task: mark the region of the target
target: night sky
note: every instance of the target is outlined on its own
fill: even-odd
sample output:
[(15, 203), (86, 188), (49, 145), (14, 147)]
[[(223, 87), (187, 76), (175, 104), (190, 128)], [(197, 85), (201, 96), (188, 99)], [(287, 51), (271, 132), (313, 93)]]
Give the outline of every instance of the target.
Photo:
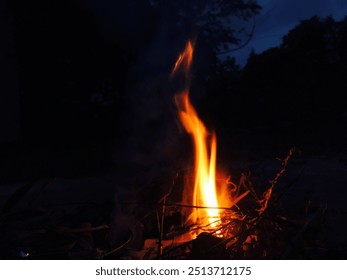
[(305, 20), (315, 15), (322, 17), (333, 16), (335, 20), (339, 20), (346, 16), (347, 10), (347, 2), (343, 0), (322, 0), (318, 1), (312, 0), (259, 0), (258, 3), (262, 6), (262, 10), (259, 15), (256, 16), (256, 29), (253, 37), (249, 44), (244, 48), (232, 54), (236, 57), (237, 61), (240, 65), (244, 65), (246, 62), (250, 52), (253, 48), (257, 54), (271, 47), (277, 46), (281, 44), (282, 37), (301, 20)]
[[(247, 46), (230, 54), (234, 56), (239, 64), (243, 66), (246, 62), (252, 48), (258, 53), (280, 44), (283, 36), (301, 20), (307, 19), (315, 15), (322, 17), (331, 16), (338, 20), (344, 17), (347, 12), (347, 2), (343, 0), (259, 0), (258, 2), (262, 7), (260, 14), (256, 16), (256, 29), (253, 38)], [(116, 3), (111, 1), (103, 0), (98, 1), (94, 0), (82, 1), (88, 8), (92, 10), (100, 25), (107, 36), (112, 36), (112, 29), (121, 26), (126, 26), (132, 30), (136, 30), (136, 24), (128, 17), (124, 14), (119, 15), (115, 13), (115, 9)], [(141, 16), (140, 9), (136, 9), (137, 13), (136, 16), (141, 22)], [(129, 4), (129, 10), (125, 12), (130, 12), (131, 8)]]

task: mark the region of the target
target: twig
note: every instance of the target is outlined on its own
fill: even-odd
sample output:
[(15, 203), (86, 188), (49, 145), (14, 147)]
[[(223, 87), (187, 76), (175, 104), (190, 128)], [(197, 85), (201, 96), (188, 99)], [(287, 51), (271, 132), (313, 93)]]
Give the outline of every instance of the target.
[(184, 204), (176, 203), (171, 203), (160, 204), (158, 205), (173, 206), (188, 208), (208, 209), (226, 210), (232, 210), (230, 209), (246, 196), (248, 195), (250, 191), (248, 190), (236, 198), (233, 202), (231, 206), (227, 207), (221, 207), (203, 206), (197, 206)]
[(164, 232), (164, 223), (166, 207), (166, 201), (167, 199), (170, 195), (172, 191), (172, 189), (175, 184), (176, 180), (178, 176), (178, 173), (176, 173), (174, 179), (173, 177), (172, 183), (168, 191), (163, 197), (160, 201), (163, 201), (161, 210), (161, 218), (159, 223), (159, 218), (158, 211), (156, 211), (157, 215), (158, 225), (159, 231), (158, 248), (157, 252), (158, 256), (162, 254), (162, 243)]
[(56, 231), (59, 233), (64, 233), (62, 234), (69, 233), (84, 233), (89, 232), (102, 230), (109, 229), (109, 226), (105, 224), (95, 227), (77, 228), (71, 228), (59, 227)]
[(290, 159), (295, 150), (295, 148), (291, 148), (288, 154), (285, 159), (282, 160), (282, 169), (277, 173), (275, 177), (271, 182), (271, 184), (267, 191), (264, 193), (263, 197), (264, 197), (260, 202), (262, 205), (262, 207), (258, 210), (259, 214), (259, 216), (261, 216), (263, 212), (267, 209), (268, 203), (272, 195), (273, 190), (278, 181), (285, 172)]
[(133, 237), (132, 233), (131, 233), (127, 241), (116, 248), (104, 254), (102, 257), (105, 257), (115, 253), (123, 248), (129, 243), (130, 243)]
[(250, 43), (250, 42), (253, 37), (255, 30), (256, 26), (255, 17), (253, 17), (253, 23), (251, 31), (246, 41), (241, 45), (233, 49), (228, 50), (217, 53), (217, 55), (222, 55), (237, 51), (243, 48)]
[(190, 240), (190, 241), (184, 243), (180, 245), (166, 251), (165, 253), (158, 256), (157, 257), (156, 259), (164, 259), (165, 256), (169, 256), (171, 253), (183, 248), (187, 247), (192, 244), (194, 240)]
[(37, 180), (32, 180), (17, 189), (6, 202), (3, 207), (1, 213), (1, 214), (5, 214), (9, 212), (30, 190), (35, 184)]

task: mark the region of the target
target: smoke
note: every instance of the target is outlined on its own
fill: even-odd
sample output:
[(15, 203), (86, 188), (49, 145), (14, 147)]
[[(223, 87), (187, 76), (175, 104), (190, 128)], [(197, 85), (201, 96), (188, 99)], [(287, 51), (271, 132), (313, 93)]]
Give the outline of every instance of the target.
[(82, 5), (93, 14), (105, 38), (131, 53), (135, 60), (127, 75), (127, 80), (125, 92), (125, 107), (120, 123), (119, 135), (122, 140), (115, 146), (113, 159), (117, 170), (122, 170), (122, 176), (128, 177), (129, 181), (124, 184), (129, 185), (145, 185), (159, 173), (174, 171), (178, 158), (180, 146), (180, 137), (176, 121), (176, 113), (173, 101), (174, 88), (176, 87), (173, 82), (169, 80), (169, 75), (177, 55), (185, 41), (182, 35), (178, 33), (172, 22), (168, 22), (163, 14), (155, 13), (149, 2), (145, 1), (100, 1), (89, 0)]

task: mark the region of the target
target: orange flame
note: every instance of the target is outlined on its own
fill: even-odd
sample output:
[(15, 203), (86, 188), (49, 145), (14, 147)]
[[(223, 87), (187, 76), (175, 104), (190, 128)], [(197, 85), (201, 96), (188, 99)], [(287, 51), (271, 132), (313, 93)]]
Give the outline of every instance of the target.
[[(195, 162), (194, 163), (195, 167), (194, 176), (195, 180), (192, 201), (192, 205), (199, 208), (195, 208), (189, 219), (200, 224), (206, 224), (206, 219), (210, 228), (216, 228), (220, 222), (216, 189), (216, 180), (215, 175), (216, 171), (216, 137), (215, 133), (210, 133), (206, 128), (204, 124), (200, 119), (189, 99), (189, 91), (186, 89), (175, 97), (176, 105), (179, 111), (178, 114), (180, 120), (185, 130), (191, 135), (194, 145)], [(189, 73), (189, 69), (192, 61), (193, 53), (193, 48), (192, 44), (189, 40), (184, 51), (178, 58), (173, 69), (172, 74), (173, 76), (182, 66), (186, 75)]]
[(183, 53), (179, 55), (178, 59), (177, 59), (173, 70), (171, 74), (171, 76), (175, 74), (182, 65), (183, 65), (186, 74), (188, 74), (192, 62), (193, 54), (194, 49), (192, 44), (191, 41), (188, 41), (186, 45), (186, 47)]

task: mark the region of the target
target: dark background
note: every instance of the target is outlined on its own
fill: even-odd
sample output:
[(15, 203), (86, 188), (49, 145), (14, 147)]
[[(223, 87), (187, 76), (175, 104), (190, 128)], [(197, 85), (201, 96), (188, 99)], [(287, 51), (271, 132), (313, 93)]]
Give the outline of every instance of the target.
[[(194, 38), (196, 47), (191, 79), (191, 94), (193, 102), (207, 126), (216, 131), (218, 139), (218, 164), (236, 177), (247, 168), (264, 174), (263, 182), (267, 182), (274, 170), (272, 160), (287, 153), (291, 147), (297, 147), (297, 163), (312, 166), (304, 181), (306, 187), (316, 186), (318, 205), (326, 195), (327, 183), (331, 189), (329, 203), (338, 205), (338, 220), (346, 218), (345, 202), (339, 199), (347, 192), (342, 188), (345, 184), (347, 127), (346, 91), (347, 87), (347, 20), (344, 2), (333, 1), (317, 4), (313, 1), (259, 1), (259, 3), (243, 1), (220, 1), (224, 7), (215, 14), (201, 16), (199, 12), (206, 1), (187, 1), (185, 5), (168, 1), (69, 1), (65, 0), (33, 1), (12, 0), (1, 2), (1, 73), (0, 130), (0, 182), (3, 187), (1, 196), (3, 205), (19, 183), (50, 178), (59, 178), (53, 197), (103, 200), (103, 196), (113, 197), (115, 189), (142, 186), (160, 174), (184, 168), (191, 158), (190, 139), (178, 128), (172, 95), (181, 87), (181, 81), (168, 79), (177, 56), (189, 38)], [(69, 180), (77, 179), (71, 188), (58, 186)], [(233, 15), (229, 23), (221, 23), (229, 15)], [(106, 186), (101, 194), (99, 186)]]
[[(249, 141), (266, 144), (269, 140), (281, 137), (275, 144), (285, 147), (306, 145), (309, 151), (318, 152), (322, 149), (344, 150), (346, 113), (344, 106), (346, 43), (346, 22), (342, 19), (326, 18), (307, 18), (284, 36), (281, 44), (257, 55), (257, 49), (263, 49), (264, 42), (252, 41), (239, 51), (232, 51), (247, 41), (253, 19), (256, 27), (251, 35), (256, 38), (264, 33), (264, 25), (286, 29), (296, 17), (303, 20), (304, 15), (335, 13), (341, 18), (344, 5), (339, 3), (304, 4), (280, 2), (274, 4), (269, 1), (263, 2), (265, 9), (249, 8), (250, 15), (242, 20), (238, 17), (233, 21), (232, 34), (222, 33), (217, 36), (204, 32), (213, 23), (195, 24), (193, 15), (189, 21), (170, 15), (168, 3), (157, 6), (146, 1), (107, 3), (90, 1), (83, 4), (77, 1), (37, 1), (31, 4), (17, 0), (2, 3), (3, 23), (3, 50), (1, 120), (1, 165), (4, 176), (13, 179), (59, 173), (92, 172), (113, 164), (115, 155), (125, 161), (123, 152), (130, 154), (138, 152), (147, 155), (168, 137), (172, 138), (176, 131), (162, 132), (171, 123), (171, 130), (175, 130), (173, 122), (174, 110), (171, 99), (174, 89), (167, 77), (177, 55), (189, 37), (198, 37), (197, 41), (192, 95), (197, 107), (201, 106), (201, 115), (220, 135), (221, 139), (233, 138), (235, 143), (242, 145)], [(245, 49), (255, 48), (246, 64), (242, 68), (236, 63), (243, 60)], [(242, 136), (241, 130), (266, 129), (254, 137)], [(281, 37), (274, 31), (267, 43), (273, 46), (273, 36)], [(231, 43), (225, 51), (216, 45)], [(182, 9), (193, 13), (188, 5)], [(228, 11), (235, 14), (239, 6)], [(228, 60), (227, 55), (237, 58)], [(224, 59), (218, 60), (222, 52)]]

